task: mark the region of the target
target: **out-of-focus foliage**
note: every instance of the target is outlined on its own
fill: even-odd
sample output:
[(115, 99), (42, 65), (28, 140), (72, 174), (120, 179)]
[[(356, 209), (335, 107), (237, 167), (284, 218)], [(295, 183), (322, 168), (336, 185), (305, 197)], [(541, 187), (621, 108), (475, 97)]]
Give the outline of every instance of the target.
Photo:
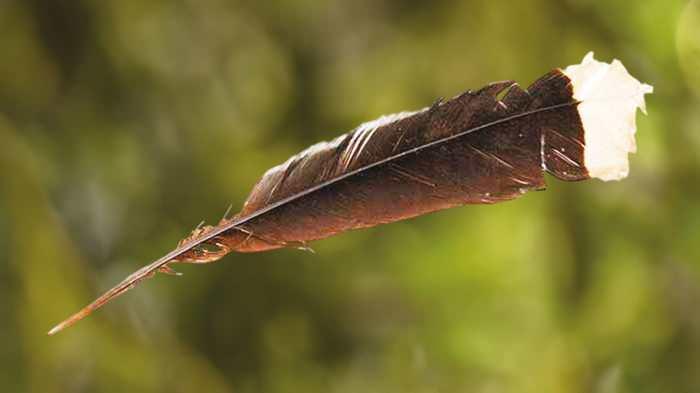
[[(700, 385), (700, 1), (651, 0), (421, 1), (368, 0), (346, 1), (102, 0), (0, 0), (0, 386), (3, 392), (575, 392), (698, 392)], [(550, 178), (550, 189), (509, 203), (456, 209), (384, 227), (347, 234), (315, 244), (317, 255), (288, 250), (252, 255), (231, 255), (215, 265), (180, 267), (184, 278), (157, 277), (68, 331), (49, 339), (47, 329), (138, 267), (166, 253), (203, 218), (215, 222), (231, 202), (237, 207), (261, 173), (312, 142), (332, 137), (380, 114), (422, 107), (435, 99), (502, 79), (515, 79), (525, 85), (553, 67), (577, 63), (589, 49), (605, 60), (620, 57), (634, 75), (657, 88), (648, 101), (649, 116), (639, 120), (639, 154), (633, 156), (631, 178), (619, 183), (562, 183)]]

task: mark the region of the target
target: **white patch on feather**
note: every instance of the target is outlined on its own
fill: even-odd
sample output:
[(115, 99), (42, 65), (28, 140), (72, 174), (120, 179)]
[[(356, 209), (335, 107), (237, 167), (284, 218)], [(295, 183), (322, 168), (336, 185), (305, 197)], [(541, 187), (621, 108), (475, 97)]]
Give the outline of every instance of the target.
[(653, 87), (640, 82), (629, 74), (621, 62), (614, 59), (612, 63), (606, 63), (595, 60), (592, 52), (588, 52), (581, 64), (568, 66), (564, 72), (572, 82), (575, 99), (582, 102), (577, 108), (583, 124), (585, 145), (584, 154), (584, 163), (590, 177), (605, 180), (619, 180), (627, 177), (629, 171), (628, 154), (636, 152), (636, 145), (634, 136), (636, 132), (636, 111), (638, 107), (646, 114), (644, 95), (653, 93)]

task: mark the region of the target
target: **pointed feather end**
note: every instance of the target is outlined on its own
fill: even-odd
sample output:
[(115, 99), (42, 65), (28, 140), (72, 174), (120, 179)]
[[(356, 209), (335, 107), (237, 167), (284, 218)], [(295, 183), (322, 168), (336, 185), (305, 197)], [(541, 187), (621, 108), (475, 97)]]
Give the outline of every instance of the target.
[(584, 163), (590, 177), (606, 181), (623, 179), (629, 174), (628, 154), (636, 152), (635, 134), (636, 130), (636, 112), (639, 107), (646, 115), (644, 96), (653, 92), (653, 87), (643, 83), (631, 76), (620, 61), (615, 60), (611, 63), (606, 63), (595, 60), (592, 51), (586, 55), (581, 64), (569, 66), (563, 71), (571, 81), (575, 99), (581, 102), (578, 108), (584, 131), (585, 148), (584, 153)]

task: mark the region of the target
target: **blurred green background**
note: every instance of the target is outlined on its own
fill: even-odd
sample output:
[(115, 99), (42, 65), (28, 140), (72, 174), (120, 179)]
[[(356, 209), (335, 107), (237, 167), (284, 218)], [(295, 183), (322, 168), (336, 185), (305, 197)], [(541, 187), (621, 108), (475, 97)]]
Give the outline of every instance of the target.
[[(407, 1), (377, 0), (333, 1), (113, 0), (105, 1), (1, 0), (0, 5), (0, 387), (3, 392), (594, 392), (700, 392), (700, 1), (645, 0), (641, 1)], [(631, 157), (632, 175), (623, 182), (563, 183), (549, 177), (549, 190), (495, 206), (470, 206), (378, 228), (346, 234), (314, 244), (316, 255), (289, 249), (250, 255), (231, 254), (216, 265), (178, 267), (185, 275), (179, 278), (159, 275), (55, 338), (44, 334), (52, 326), (139, 267), (166, 253), (202, 219), (216, 223), (231, 202), (236, 211), (261, 173), (312, 143), (333, 137), (382, 114), (417, 108), (495, 80), (515, 79), (525, 86), (552, 68), (577, 63), (591, 49), (603, 60), (621, 59), (633, 75), (657, 88), (648, 99), (649, 117), (639, 117), (638, 154)]]

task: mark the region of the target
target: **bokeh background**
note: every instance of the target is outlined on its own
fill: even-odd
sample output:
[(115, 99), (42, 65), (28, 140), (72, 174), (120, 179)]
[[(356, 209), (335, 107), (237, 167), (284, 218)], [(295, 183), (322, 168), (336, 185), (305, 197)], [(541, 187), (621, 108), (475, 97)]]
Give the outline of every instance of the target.
[[(671, 0), (400, 1), (384, 0), (327, 1), (119, 0), (0, 0), (0, 389), (4, 392), (582, 392), (700, 392), (700, 3)], [(216, 223), (230, 203), (236, 211), (262, 172), (312, 143), (333, 137), (381, 114), (414, 109), (495, 80), (515, 79), (525, 86), (552, 68), (579, 62), (589, 49), (606, 61), (619, 57), (636, 77), (657, 87), (648, 100), (649, 117), (639, 117), (638, 154), (633, 156), (631, 177), (621, 182), (562, 183), (550, 177), (547, 192), (531, 193), (512, 203), (454, 209), (405, 222), (343, 235), (314, 244), (316, 255), (289, 249), (254, 255), (231, 254), (216, 265), (178, 267), (185, 277), (157, 276), (59, 336), (47, 337), (46, 330), (139, 267), (166, 253), (202, 219)]]

